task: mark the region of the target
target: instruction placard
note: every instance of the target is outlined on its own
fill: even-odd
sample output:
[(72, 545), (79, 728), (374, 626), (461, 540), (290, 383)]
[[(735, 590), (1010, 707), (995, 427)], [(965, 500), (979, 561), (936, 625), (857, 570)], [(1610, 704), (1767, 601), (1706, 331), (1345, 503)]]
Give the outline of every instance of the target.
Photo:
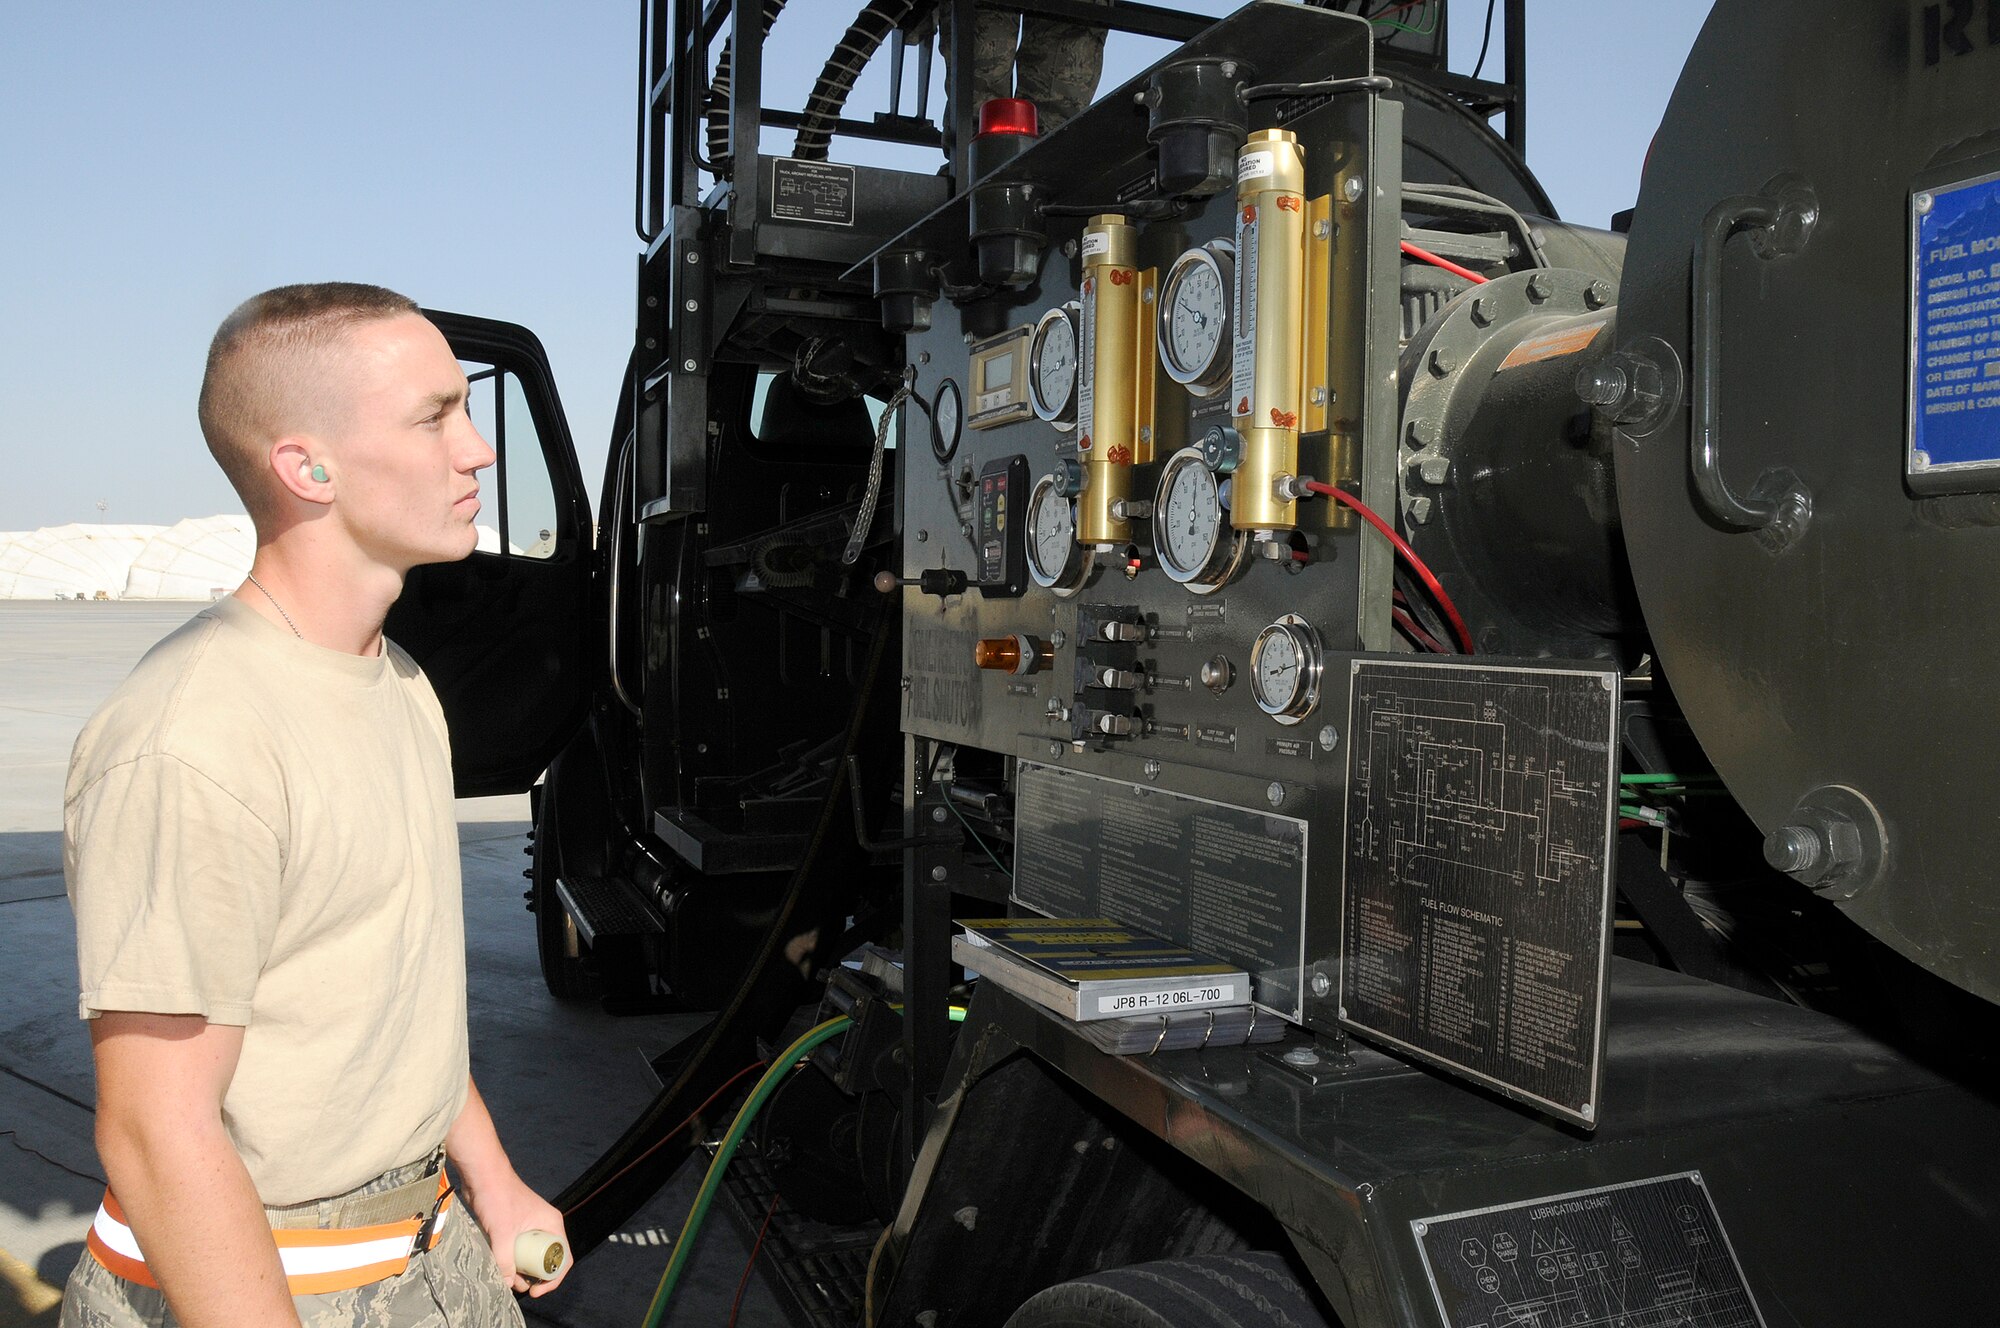
[(2000, 488), (2000, 172), (1941, 187), (1916, 191), (1912, 196), (1912, 338), (1907, 467), (1912, 486), (1920, 491)]
[(811, 222), (820, 224), (851, 227), (856, 221), (856, 172), (852, 166), (781, 158), (773, 160), (770, 199), (771, 216), (774, 220)]

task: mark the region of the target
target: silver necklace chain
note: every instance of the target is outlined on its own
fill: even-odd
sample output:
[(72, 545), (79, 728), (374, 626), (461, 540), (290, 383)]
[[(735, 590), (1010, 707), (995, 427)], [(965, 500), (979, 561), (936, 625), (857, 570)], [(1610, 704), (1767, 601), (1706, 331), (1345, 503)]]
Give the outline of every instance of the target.
[(251, 573), (246, 573), (248, 579), (270, 602), (279, 613), (289, 628), (293, 631), (295, 636), (302, 640), (303, 636), (282, 606), (262, 583)]

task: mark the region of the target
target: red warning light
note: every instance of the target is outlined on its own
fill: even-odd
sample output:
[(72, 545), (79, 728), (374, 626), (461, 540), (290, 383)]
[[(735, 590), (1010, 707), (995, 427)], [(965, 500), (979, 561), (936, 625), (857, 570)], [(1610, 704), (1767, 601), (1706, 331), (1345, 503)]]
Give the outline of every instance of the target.
[(1012, 134), (1038, 136), (1038, 116), (1034, 102), (1019, 98), (994, 98), (983, 103), (979, 110), (979, 134)]

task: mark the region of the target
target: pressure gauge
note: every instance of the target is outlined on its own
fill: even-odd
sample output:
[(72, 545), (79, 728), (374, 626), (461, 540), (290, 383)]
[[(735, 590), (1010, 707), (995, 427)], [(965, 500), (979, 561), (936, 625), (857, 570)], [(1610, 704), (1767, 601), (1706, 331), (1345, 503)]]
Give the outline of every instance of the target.
[(1287, 614), (1265, 628), (1255, 639), (1250, 656), (1251, 688), (1258, 706), (1282, 724), (1296, 724), (1317, 705), (1323, 664), (1318, 638), (1308, 623), (1297, 615)]
[(1169, 458), (1163, 468), (1153, 509), (1152, 530), (1156, 555), (1165, 574), (1196, 594), (1209, 594), (1235, 577), (1247, 560), (1249, 544), (1246, 533), (1232, 531), (1222, 505), (1218, 480), (1205, 462), (1200, 448), (1185, 448)]
[(1027, 555), (1030, 574), (1036, 583), (1064, 597), (1074, 594), (1088, 579), (1094, 559), (1094, 550), (1079, 545), (1076, 538), (1075, 517), (1072, 501), (1058, 490), (1054, 476), (1043, 476), (1031, 490), (1026, 513)]
[(1156, 338), (1160, 361), (1168, 376), (1197, 396), (1210, 396), (1229, 381), (1232, 367), (1231, 309), (1235, 270), (1234, 246), (1224, 240), (1185, 251), (1169, 269), (1159, 303)]
[(1076, 416), (1076, 391), (1078, 371), (1077, 303), (1070, 302), (1048, 310), (1036, 324), (1030, 345), (1029, 395), (1036, 416), (1066, 431), (1074, 427)]
[(931, 444), (934, 455), (941, 464), (950, 461), (958, 447), (964, 424), (964, 409), (961, 389), (954, 379), (947, 377), (940, 386), (933, 400), (931, 410)]

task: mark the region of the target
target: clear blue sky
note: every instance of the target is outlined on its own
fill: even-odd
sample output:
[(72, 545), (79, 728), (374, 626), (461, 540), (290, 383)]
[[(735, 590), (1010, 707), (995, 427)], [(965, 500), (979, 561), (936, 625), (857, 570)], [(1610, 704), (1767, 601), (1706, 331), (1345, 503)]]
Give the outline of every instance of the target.
[[(289, 280), (352, 279), (391, 285), (433, 306), (500, 317), (532, 326), (547, 343), (587, 477), (600, 474), (631, 331), (637, 242), (631, 223), (637, 0), (543, 3), (454, 0), (213, 0), (182, 4), (4, 2), (0, 14), (0, 531), (80, 520), (159, 523), (239, 509), (199, 440), (193, 406), (208, 336), (241, 297)], [(1706, 0), (1532, 0), (1530, 7), (1530, 159), (1565, 218), (1599, 226), (1635, 200), (1641, 158), (1707, 8)], [(817, 71), (859, 0), (794, 0), (774, 32), (769, 69)], [(1161, 43), (1114, 39), (1102, 87), (1109, 88), (1165, 52)], [(1476, 53), (1484, 4), (1455, 0), (1453, 66), (1467, 69)], [(851, 107), (885, 106), (886, 58), (876, 60)], [(1219, 15), (1235, 7), (1225, 0), (1196, 0), (1185, 7)], [(866, 159), (836, 140), (835, 159)]]

